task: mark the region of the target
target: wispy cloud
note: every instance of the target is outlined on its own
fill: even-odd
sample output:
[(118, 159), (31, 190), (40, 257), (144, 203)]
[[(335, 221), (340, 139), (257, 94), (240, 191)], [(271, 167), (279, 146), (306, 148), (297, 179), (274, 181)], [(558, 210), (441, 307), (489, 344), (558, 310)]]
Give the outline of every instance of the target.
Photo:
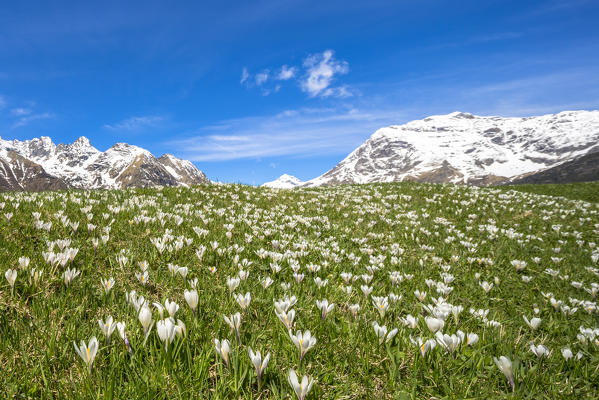
[(283, 65), (280, 70), (277, 76), (278, 81), (279, 80), (288, 80), (294, 77), (296, 77), (295, 76), (297, 72), (297, 68), (295, 67), (290, 67), (286, 65)]
[(27, 108), (15, 108), (11, 109), (11, 114), (15, 116), (22, 116), (31, 114), (32, 110)]
[(104, 128), (115, 131), (137, 131), (145, 128), (154, 127), (161, 123), (165, 119), (160, 116), (134, 116), (113, 124), (105, 124)]
[(534, 15), (550, 13), (558, 12), (562, 12), (569, 9), (574, 9), (582, 7), (588, 4), (592, 4), (594, 0), (570, 0), (566, 1), (560, 0), (550, 0), (552, 1), (547, 1), (537, 8), (530, 14)]
[(401, 114), (396, 111), (366, 111), (353, 108), (336, 109), (326, 108), (304, 108), (296, 110), (288, 110), (274, 115), (250, 117), (223, 121), (218, 124), (199, 129), (196, 136), (170, 142), (165, 144), (182, 156), (193, 161), (219, 161), (283, 156), (306, 157), (327, 154), (347, 154), (360, 144), (378, 128), (396, 122)]
[(347, 97), (351, 95), (347, 87), (342, 87), (338, 88), (330, 87), (336, 75), (347, 74), (349, 70), (349, 64), (345, 61), (334, 59), (334, 52), (331, 50), (325, 50), (324, 52), (311, 55), (304, 60), (303, 65), (306, 70), (306, 74), (301, 83), (301, 87), (304, 92), (308, 93), (310, 97), (314, 97), (318, 96), (325, 97), (333, 96), (338, 97)]
[(473, 95), (478, 95), (517, 91), (525, 91), (532, 94), (535, 90), (542, 90), (553, 89), (561, 87), (571, 88), (575, 86), (585, 85), (591, 83), (599, 83), (599, 78), (589, 78), (589, 74), (587, 69), (573, 69), (552, 73), (538, 74), (536, 75), (502, 81), (467, 89), (468, 94)]
[(268, 80), (270, 71), (269, 70), (265, 70), (261, 72), (256, 74), (255, 77), (255, 82), (257, 86), (261, 86), (262, 85)]
[(249, 73), (247, 68), (245, 66), (242, 70), (242, 76), (241, 74), (240, 84), (244, 84), (248, 79), (249, 77)]
[(507, 40), (516, 39), (521, 37), (525, 34), (522, 32), (515, 32), (509, 31), (511, 32), (500, 32), (484, 35), (475, 36), (468, 39), (464, 42), (465, 44), (484, 43), (490, 42)]
[(47, 113), (44, 113), (35, 114), (24, 116), (20, 118), (15, 122), (13, 124), (11, 128), (13, 129), (25, 126), (34, 121), (47, 119), (54, 118), (54, 114), (45, 112)]

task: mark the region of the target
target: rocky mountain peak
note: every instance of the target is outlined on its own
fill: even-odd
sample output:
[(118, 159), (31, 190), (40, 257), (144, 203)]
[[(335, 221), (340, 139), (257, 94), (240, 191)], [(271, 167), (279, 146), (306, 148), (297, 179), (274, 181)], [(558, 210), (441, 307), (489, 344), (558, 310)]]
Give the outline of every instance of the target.
[(294, 176), (286, 174), (283, 174), (277, 179), (273, 181), (267, 182), (262, 185), (263, 187), (267, 187), (283, 189), (289, 189), (300, 186), (304, 183), (302, 181)]
[(84, 136), (80, 136), (72, 145), (74, 147), (85, 148), (92, 147), (90, 142), (88, 138)]
[(117, 143), (103, 153), (93, 147), (88, 139), (83, 136), (71, 144), (60, 144), (56, 146), (48, 136), (25, 141), (14, 140), (10, 141), (0, 140), (0, 175), (0, 190), (47, 190), (72, 187), (84, 189), (99, 188), (118, 188), (148, 186), (186, 186), (209, 183), (205, 175), (191, 163), (172, 156), (156, 158), (148, 151), (139, 147), (125, 143)]

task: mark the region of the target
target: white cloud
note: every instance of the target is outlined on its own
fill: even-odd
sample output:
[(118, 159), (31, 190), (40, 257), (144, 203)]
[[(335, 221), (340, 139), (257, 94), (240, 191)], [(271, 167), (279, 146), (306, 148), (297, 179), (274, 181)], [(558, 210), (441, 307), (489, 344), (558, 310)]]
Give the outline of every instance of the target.
[(23, 108), (15, 108), (11, 110), (11, 114), (17, 116), (22, 116), (31, 114), (32, 110), (31, 109)]
[(353, 96), (353, 92), (350, 92), (349, 88), (347, 85), (331, 88), (328, 88), (322, 92), (321, 96), (324, 97), (335, 97), (344, 98)]
[(249, 73), (246, 67), (244, 67), (242, 71), (242, 75), (241, 77), (240, 84), (241, 84), (245, 83), (248, 79), (249, 77)]
[(280, 70), (279, 74), (277, 75), (277, 79), (280, 80), (288, 80), (294, 77), (296, 77), (295, 76), (297, 72), (297, 68), (295, 67), (290, 67), (286, 65), (283, 65)]
[(304, 108), (296, 110), (288, 110), (274, 115), (250, 117), (223, 121), (219, 124), (202, 128), (197, 135), (186, 139), (177, 140), (164, 144), (180, 156), (193, 161), (218, 161), (283, 156), (308, 157), (318, 155), (347, 154), (356, 148), (378, 128), (399, 122), (400, 114), (395, 111), (364, 111), (353, 108), (336, 109), (326, 108), (315, 109)]
[(311, 55), (304, 60), (303, 65), (306, 69), (306, 75), (301, 82), (301, 87), (304, 92), (308, 93), (310, 97), (322, 96), (325, 97), (339, 95), (342, 97), (346, 97), (351, 94), (347, 88), (340, 91), (336, 88), (330, 88), (335, 76), (336, 75), (348, 73), (349, 69), (348, 63), (345, 61), (335, 60), (333, 50), (325, 50), (324, 52)]
[(275, 83), (278, 81), (297, 81), (302, 91), (306, 93), (311, 97), (331, 97), (346, 98), (354, 95), (353, 90), (350, 90), (349, 85), (332, 86), (337, 76), (348, 73), (349, 67), (346, 61), (335, 59), (333, 50), (325, 50), (324, 52), (310, 55), (304, 59), (302, 67), (291, 66), (286, 64), (276, 69), (271, 74), (271, 69), (265, 69), (261, 72), (252, 76), (245, 67), (243, 68), (240, 83), (248, 88), (255, 87), (259, 87), (263, 96), (267, 96), (280, 90), (281, 84)]
[(39, 113), (41, 114), (36, 114), (25, 116), (20, 118), (13, 124), (11, 128), (13, 129), (25, 126), (29, 124), (31, 122), (38, 120), (49, 119), (54, 117), (54, 114), (48, 113)]
[(264, 71), (255, 75), (255, 81), (257, 86), (261, 86), (263, 84), (268, 80), (270, 72), (269, 70), (264, 70)]
[(271, 88), (263, 88), (262, 90), (262, 94), (263, 96), (267, 96), (271, 94), (272, 93), (277, 93), (280, 89), (281, 87), (282, 86), (277, 84), (275, 87)]
[(164, 118), (160, 116), (142, 116), (140, 117), (134, 116), (114, 124), (105, 124), (104, 128), (111, 130), (132, 131), (141, 130), (139, 129), (155, 126), (161, 122)]

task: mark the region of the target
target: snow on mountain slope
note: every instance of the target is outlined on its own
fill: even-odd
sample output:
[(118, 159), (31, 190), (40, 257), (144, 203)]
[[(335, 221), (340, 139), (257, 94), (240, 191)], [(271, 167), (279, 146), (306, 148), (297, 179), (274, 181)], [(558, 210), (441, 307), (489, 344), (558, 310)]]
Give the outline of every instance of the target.
[(283, 174), (277, 179), (273, 181), (267, 182), (260, 186), (265, 187), (284, 189), (291, 189), (299, 186), (303, 184), (303, 182), (297, 178), (293, 176), (287, 174)]
[[(42, 176), (52, 184), (39, 180), (35, 186), (37, 190), (61, 188), (61, 186), (79, 188), (116, 188), (152, 186), (172, 186), (208, 183), (206, 176), (189, 162), (170, 155), (164, 155), (158, 159), (145, 149), (124, 143), (117, 143), (103, 153), (93, 147), (87, 138), (81, 137), (71, 144), (63, 144), (55, 145), (49, 137), (42, 137), (24, 141), (15, 140), (9, 141), (0, 139), (0, 159), (2, 163), (0, 170), (0, 188), (5, 189), (27, 190), (29, 176)], [(15, 175), (15, 168), (20, 169), (19, 173)], [(27, 171), (23, 171), (23, 166), (27, 167)], [(15, 176), (22, 177), (15, 181)]]
[(307, 187), (347, 183), (362, 183), (410, 180), (433, 182), (444, 182), (478, 184), (488, 184), (504, 182), (516, 176), (547, 168), (599, 149), (599, 111), (566, 111), (555, 114), (522, 118), (484, 117), (458, 112), (430, 117), (405, 124), (379, 129), (364, 143), (328, 172), (305, 183)]

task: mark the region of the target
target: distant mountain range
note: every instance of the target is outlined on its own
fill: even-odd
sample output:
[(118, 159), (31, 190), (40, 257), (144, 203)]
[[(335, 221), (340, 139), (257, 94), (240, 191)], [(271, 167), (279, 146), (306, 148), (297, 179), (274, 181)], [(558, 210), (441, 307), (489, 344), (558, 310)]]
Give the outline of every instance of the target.
[[(341, 184), (404, 181), (485, 185), (516, 183), (558, 183), (599, 180), (599, 111), (566, 111), (561, 113), (525, 118), (483, 117), (461, 112), (435, 116), (377, 130), (373, 135), (332, 169), (320, 176), (306, 182), (286, 174), (261, 186), (276, 188), (315, 187)], [(93, 147), (87, 138), (81, 137), (71, 144), (54, 144), (50, 138), (42, 137), (25, 141), (0, 139), (0, 190), (49, 190), (73, 188), (85, 189), (160, 186), (190, 186), (209, 182), (205, 175), (190, 162), (167, 154), (157, 158), (145, 149), (124, 143), (117, 143), (103, 153)]]
[(306, 182), (300, 182), (297, 186), (310, 187), (341, 184), (402, 181), (406, 180), (426, 182), (483, 185), (514, 183), (551, 183), (599, 180), (599, 111), (568, 111), (543, 116), (520, 118), (485, 117), (459, 112), (431, 117), (377, 130), (370, 138), (329, 171), (318, 177)]
[(15, 140), (9, 141), (0, 139), (0, 190), (49, 190), (73, 188), (89, 189), (98, 188), (120, 188), (158, 186), (188, 186), (209, 182), (205, 175), (189, 161), (179, 159), (169, 154), (156, 158), (147, 150), (124, 143), (117, 143), (103, 153), (92, 146), (87, 138), (81, 137), (71, 144), (54, 144), (48, 136), (24, 141)]

